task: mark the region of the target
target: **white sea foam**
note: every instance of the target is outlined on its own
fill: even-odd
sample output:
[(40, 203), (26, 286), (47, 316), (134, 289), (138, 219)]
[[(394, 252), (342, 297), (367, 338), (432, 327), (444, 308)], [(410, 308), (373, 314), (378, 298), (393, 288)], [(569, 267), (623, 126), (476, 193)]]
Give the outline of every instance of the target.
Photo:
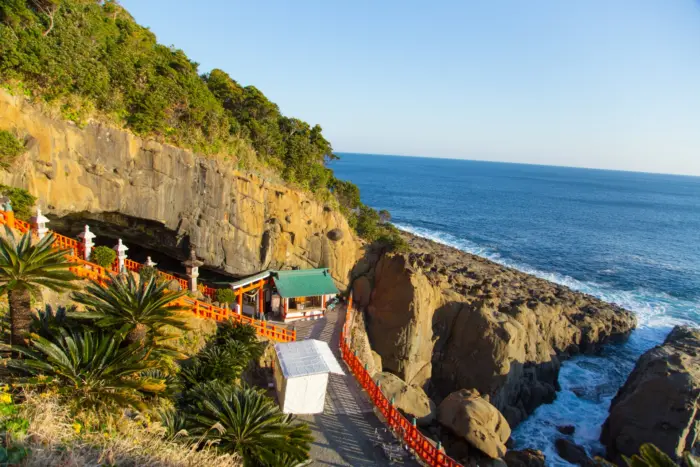
[(673, 326), (680, 324), (696, 325), (700, 320), (700, 303), (679, 300), (666, 294), (642, 289), (631, 291), (617, 290), (605, 284), (581, 281), (566, 275), (539, 270), (504, 258), (494, 249), (481, 246), (451, 234), (403, 224), (395, 224), (399, 229), (488, 259), (498, 263), (596, 297), (610, 303), (615, 303), (634, 312), (638, 319), (638, 327), (626, 343), (607, 349), (602, 356), (579, 356), (566, 361), (562, 366), (559, 378), (561, 389), (554, 403), (541, 406), (524, 422), (517, 427), (512, 435), (517, 449), (534, 448), (544, 451), (549, 466), (572, 466), (557, 455), (553, 441), (560, 436), (556, 426), (571, 425), (577, 427), (572, 440), (586, 448), (590, 455), (598, 455), (604, 451), (599, 441), (601, 427), (607, 416), (610, 403), (620, 385), (624, 382), (639, 355), (663, 340)]

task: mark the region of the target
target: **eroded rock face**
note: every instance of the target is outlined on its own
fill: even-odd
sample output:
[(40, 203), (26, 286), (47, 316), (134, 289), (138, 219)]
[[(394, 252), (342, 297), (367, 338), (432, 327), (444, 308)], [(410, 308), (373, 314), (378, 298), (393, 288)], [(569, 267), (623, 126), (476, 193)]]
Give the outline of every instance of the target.
[(640, 445), (650, 442), (676, 460), (686, 451), (700, 451), (700, 330), (680, 326), (673, 329), (663, 344), (648, 351), (639, 359), (634, 369), (611, 403), (610, 414), (604, 425), (601, 440), (606, 445), (608, 458), (619, 463), (622, 455), (631, 456), (639, 451)]
[(380, 382), (382, 393), (391, 400), (393, 397), (395, 406), (410, 419), (415, 416), (417, 424), (422, 425), (427, 425), (433, 422), (436, 416), (436, 408), (434, 404), (420, 387), (413, 385), (409, 385), (394, 374), (384, 372), (374, 375), (374, 379)]
[(341, 286), (348, 284), (349, 272), (358, 258), (359, 244), (343, 216), (304, 194), (236, 170), (234, 163), (200, 156), (188, 151), (137, 137), (126, 131), (95, 123), (81, 129), (72, 124), (45, 116), (22, 99), (0, 91), (0, 128), (14, 130), (30, 136), (33, 142), (10, 172), (0, 171), (0, 183), (25, 188), (39, 198), (42, 209), (55, 218), (50, 226), (73, 230), (76, 235), (86, 220), (94, 226), (97, 233), (108, 227), (130, 242), (159, 251), (183, 260), (192, 245), (208, 267), (239, 276), (252, 274), (264, 269), (288, 266), (311, 267), (328, 267)]
[(424, 385), (431, 376), (432, 346), (432, 315), (425, 311), (436, 309), (440, 302), (440, 295), (423, 274), (408, 267), (405, 256), (384, 256), (376, 264), (374, 285), (367, 309), (369, 325), (368, 334), (372, 347), (382, 358), (383, 366), (408, 383), (420, 386)]
[(541, 404), (553, 400), (556, 392), (560, 360), (578, 352), (595, 352), (609, 340), (625, 338), (637, 323), (631, 312), (592, 297), (434, 242), (405, 234), (413, 253), (402, 255), (369, 253), (356, 269), (355, 296), (359, 307), (366, 301), (367, 331), (372, 348), (381, 355), (384, 367), (411, 384), (422, 385), (431, 398), (437, 403), (454, 391), (472, 388), (489, 397), (490, 402), (503, 413), (511, 426), (517, 425)]
[(453, 393), (443, 400), (438, 409), (438, 420), (441, 425), (449, 429), (456, 435), (463, 438), (471, 445), (490, 457), (495, 459), (503, 457), (506, 452), (505, 444), (510, 436), (511, 430), (507, 422), (501, 413), (475, 390), (464, 389)]

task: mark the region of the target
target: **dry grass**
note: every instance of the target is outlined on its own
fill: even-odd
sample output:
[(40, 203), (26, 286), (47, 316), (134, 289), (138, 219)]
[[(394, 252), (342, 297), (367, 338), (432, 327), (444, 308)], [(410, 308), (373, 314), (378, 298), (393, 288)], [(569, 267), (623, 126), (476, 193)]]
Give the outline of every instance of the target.
[(48, 394), (27, 393), (25, 402), (20, 406), (20, 416), (30, 421), (27, 434), (10, 441), (14, 444), (29, 448), (31, 453), (22, 465), (29, 466), (62, 466), (66, 467), (114, 465), (124, 466), (167, 467), (203, 466), (226, 467), (236, 467), (242, 465), (236, 455), (218, 454), (212, 449), (195, 450), (192, 445), (163, 440), (163, 429), (160, 424), (134, 420), (124, 417), (114, 424), (114, 428), (108, 434), (101, 432), (87, 432), (78, 433), (67, 408), (59, 404), (55, 396)]

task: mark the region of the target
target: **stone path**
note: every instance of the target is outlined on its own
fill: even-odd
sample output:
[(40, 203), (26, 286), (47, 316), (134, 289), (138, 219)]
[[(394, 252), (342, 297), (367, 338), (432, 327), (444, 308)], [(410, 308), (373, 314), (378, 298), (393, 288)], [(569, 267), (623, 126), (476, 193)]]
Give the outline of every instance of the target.
[[(298, 416), (309, 424), (315, 439), (311, 449), (312, 465), (323, 466), (345, 466), (362, 467), (390, 465), (380, 447), (374, 445), (375, 430), (382, 430), (384, 426), (374, 413), (372, 404), (342, 361), (339, 350), (339, 341), (345, 316), (345, 307), (340, 307), (329, 312), (327, 317), (318, 320), (301, 322), (295, 325), (297, 332), (297, 339), (315, 339), (327, 342), (341, 365), (347, 371), (346, 375), (330, 375), (324, 414)], [(418, 466), (414, 460), (407, 460), (402, 463), (396, 462), (391, 465)]]

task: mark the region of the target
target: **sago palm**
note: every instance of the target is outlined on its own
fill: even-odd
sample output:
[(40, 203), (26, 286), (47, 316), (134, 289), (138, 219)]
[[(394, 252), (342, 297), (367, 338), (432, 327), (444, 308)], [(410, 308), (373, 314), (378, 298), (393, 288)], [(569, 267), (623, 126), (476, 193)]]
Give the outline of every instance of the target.
[(136, 344), (121, 347), (123, 335), (100, 331), (96, 332), (88, 329), (70, 330), (62, 328), (50, 339), (34, 334), (30, 346), (12, 347), (25, 358), (9, 361), (8, 366), (15, 371), (38, 377), (34, 380), (43, 384), (55, 384), (61, 394), (74, 403), (76, 408), (99, 410), (130, 406), (140, 408), (144, 407), (143, 402), (144, 396), (162, 393), (166, 389), (165, 380), (143, 375), (150, 369), (158, 365), (158, 361), (151, 355), (152, 348)]
[(154, 335), (159, 335), (159, 330), (167, 325), (180, 329), (186, 329), (186, 323), (177, 317), (177, 312), (185, 308), (171, 302), (183, 296), (185, 292), (171, 293), (167, 292), (167, 283), (158, 284), (154, 277), (136, 279), (132, 273), (113, 276), (105, 287), (95, 281), (83, 291), (74, 293), (73, 300), (85, 306), (87, 312), (71, 314), (74, 318), (93, 319), (98, 327), (124, 330), (126, 334), (125, 344), (143, 342), (149, 332)]
[(71, 265), (67, 256), (67, 251), (53, 248), (54, 237), (52, 233), (37, 242), (33, 243), (31, 233), (26, 233), (17, 241), (12, 231), (6, 228), (6, 234), (4, 238), (0, 238), (0, 295), (7, 292), (10, 314), (11, 344), (16, 345), (25, 344), (32, 320), (31, 305), (31, 296), (40, 296), (40, 287), (45, 287), (58, 292), (76, 288), (71, 282), (77, 278), (69, 269)]
[(274, 401), (256, 389), (219, 383), (215, 382), (201, 384), (191, 391), (191, 406), (187, 409), (192, 414), (188, 423), (190, 434), (204, 442), (214, 442), (219, 449), (237, 453), (241, 456), (246, 467), (261, 466), (277, 466), (280, 458), (284, 458), (286, 462), (301, 462), (307, 459), (312, 439), (311, 432), (306, 424), (294, 423), (293, 416), (282, 413)]

